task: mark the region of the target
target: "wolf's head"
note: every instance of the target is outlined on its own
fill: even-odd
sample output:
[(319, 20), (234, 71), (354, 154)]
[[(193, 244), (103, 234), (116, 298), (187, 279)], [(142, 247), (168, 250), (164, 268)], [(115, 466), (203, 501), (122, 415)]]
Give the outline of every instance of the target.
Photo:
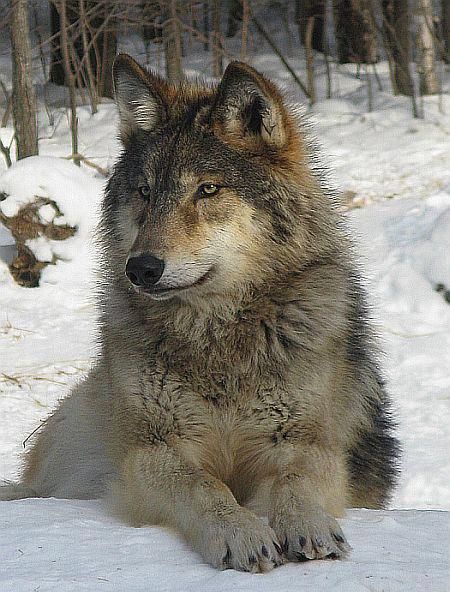
[(172, 86), (156, 75), (143, 69), (127, 55), (120, 55), (114, 65), (116, 97), (120, 118), (120, 134), (124, 150), (109, 184), (104, 205), (103, 225), (114, 270), (140, 293), (159, 300), (177, 296), (188, 300), (233, 293), (276, 281), (289, 269), (294, 270), (324, 248), (328, 231), (317, 211), (329, 208), (314, 176), (310, 171), (304, 141), (294, 114), (287, 108), (277, 87), (245, 63), (231, 62), (217, 88), (185, 83), (178, 87)]

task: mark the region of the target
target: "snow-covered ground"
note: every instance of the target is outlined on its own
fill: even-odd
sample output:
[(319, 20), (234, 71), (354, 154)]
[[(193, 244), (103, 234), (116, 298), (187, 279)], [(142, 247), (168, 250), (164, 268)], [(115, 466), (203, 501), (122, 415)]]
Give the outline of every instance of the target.
[[(409, 100), (376, 90), (374, 97), (374, 111), (368, 114), (366, 82), (356, 79), (352, 67), (342, 67), (334, 73), (333, 100), (320, 100), (311, 112), (315, 130), (334, 175), (334, 183), (342, 189), (353, 207), (347, 216), (367, 283), (385, 355), (384, 368), (399, 420), (398, 433), (404, 449), (402, 477), (391, 506), (390, 512), (351, 511), (343, 524), (354, 550), (345, 562), (317, 562), (285, 566), (266, 576), (251, 576), (230, 572), (218, 573), (208, 567), (175, 536), (159, 528), (130, 529), (109, 518), (98, 502), (31, 500), (0, 503), (0, 590), (8, 592), (65, 590), (178, 590), (262, 590), (292, 591), (297, 589), (363, 591), (429, 590), (435, 592), (450, 590), (450, 571), (446, 554), (450, 541), (450, 306), (450, 209), (450, 102), (448, 77), (441, 97), (428, 97), (424, 102), (425, 120), (413, 120)], [(45, 269), (40, 288), (28, 289), (15, 285), (5, 263), (0, 263), (0, 479), (16, 477), (24, 442), (64, 394), (87, 371), (95, 353), (95, 322), (92, 230), (96, 219), (96, 210), (105, 179), (83, 164), (81, 171), (67, 160), (48, 158), (71, 153), (65, 109), (55, 108), (56, 126), (49, 126), (44, 109), (40, 114), (40, 158), (25, 161), (0, 177), (0, 189), (11, 196), (0, 204), (3, 212), (12, 211), (28, 191), (63, 202), (66, 220), (79, 226), (80, 234), (65, 245), (39, 244), (41, 254), (56, 252), (65, 259)], [(94, 117), (87, 106), (79, 109), (80, 152), (104, 168), (111, 166), (118, 152), (115, 107), (105, 102)], [(300, 100), (297, 90), (274, 56), (255, 57), (253, 64), (281, 83), (294, 101)], [(192, 73), (204, 70), (200, 55), (188, 64)], [(387, 66), (377, 66), (383, 85), (387, 88)], [(12, 128), (0, 128), (3, 142), (8, 144)], [(319, 71), (319, 89), (323, 89), (323, 70)], [(9, 241), (0, 231), (0, 245)], [(445, 285), (438, 293), (437, 284)]]
[(450, 513), (434, 511), (423, 512), (415, 511), (390, 512), (386, 511), (352, 510), (342, 522), (354, 548), (350, 559), (342, 561), (318, 561), (296, 564), (287, 564), (267, 574), (249, 575), (230, 570), (221, 573), (207, 565), (173, 533), (163, 528), (152, 527), (136, 529), (112, 521), (99, 502), (49, 500), (0, 503), (1, 550), (0, 589), (4, 592), (78, 592), (82, 591), (97, 592), (293, 592), (299, 590), (346, 592), (387, 592), (419, 590), (426, 592), (449, 592), (449, 573), (446, 549), (442, 542), (450, 538)]

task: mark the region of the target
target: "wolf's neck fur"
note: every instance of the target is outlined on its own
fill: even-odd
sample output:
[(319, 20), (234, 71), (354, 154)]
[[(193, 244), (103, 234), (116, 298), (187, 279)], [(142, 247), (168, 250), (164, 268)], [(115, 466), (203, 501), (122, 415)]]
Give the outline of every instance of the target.
[[(237, 381), (245, 375), (252, 384), (266, 380), (268, 376), (280, 376), (300, 359), (306, 360), (309, 352), (324, 346), (330, 335), (337, 340), (344, 338), (346, 302), (334, 293), (346, 289), (345, 269), (333, 263), (322, 261), (310, 265), (301, 272), (293, 273), (273, 287), (247, 292), (237, 297), (207, 298), (204, 303), (189, 303), (176, 299), (164, 302), (143, 301), (143, 296), (126, 294), (128, 314), (114, 322), (122, 340), (131, 340), (135, 347), (164, 360), (167, 366), (184, 375), (190, 373), (211, 378), (220, 377)], [(106, 322), (104, 328), (111, 331), (111, 323)], [(316, 299), (310, 298), (313, 290)], [(113, 342), (118, 342), (117, 333)]]
[(163, 307), (158, 312), (154, 311), (149, 320), (157, 326), (161, 341), (159, 345), (159, 353), (166, 357), (169, 365), (213, 377), (218, 375), (220, 381), (242, 381), (244, 375), (253, 385), (257, 376), (261, 376), (268, 372), (280, 371), (289, 361), (289, 353), (280, 342), (277, 324), (283, 305), (275, 302), (263, 294), (253, 293), (232, 300), (216, 298), (206, 306), (193, 306), (192, 303), (172, 302), (170, 311)]

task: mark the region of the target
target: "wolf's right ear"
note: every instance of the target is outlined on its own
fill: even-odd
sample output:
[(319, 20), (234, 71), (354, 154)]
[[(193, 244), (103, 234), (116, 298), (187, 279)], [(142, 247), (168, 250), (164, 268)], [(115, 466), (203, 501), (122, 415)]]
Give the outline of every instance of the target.
[(168, 86), (162, 78), (144, 69), (128, 55), (122, 53), (116, 57), (113, 66), (113, 74), (116, 103), (119, 111), (120, 121), (120, 138), (125, 145), (129, 142), (132, 136), (140, 130), (150, 131), (163, 124), (167, 117), (167, 106), (164, 96)]

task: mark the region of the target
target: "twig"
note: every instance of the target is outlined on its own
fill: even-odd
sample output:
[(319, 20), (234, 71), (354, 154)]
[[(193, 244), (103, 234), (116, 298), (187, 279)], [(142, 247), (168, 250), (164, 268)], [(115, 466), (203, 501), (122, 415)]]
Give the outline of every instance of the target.
[(0, 79), (0, 85), (4, 94), (6, 103), (5, 111), (2, 117), (1, 123), (1, 127), (6, 127), (10, 116), (12, 111), (12, 94), (8, 93), (6, 86), (3, 81), (3, 80)]
[(373, 111), (373, 98), (372, 83), (370, 74), (369, 69), (369, 65), (365, 63), (365, 72), (367, 84), (368, 100), (368, 111), (371, 112)]
[(75, 153), (63, 158), (69, 160), (73, 160), (77, 162), (83, 162), (85, 165), (94, 169), (105, 177), (109, 177), (109, 171), (86, 158), (86, 157), (79, 153)]
[(10, 154), (10, 152), (13, 138), (9, 147), (6, 147), (3, 143), (1, 139), (0, 140), (0, 150), (2, 153), (5, 159), (7, 167), (9, 168), (12, 166), (12, 162)]
[(255, 16), (249, 4), (249, 13), (252, 20), (259, 32), (264, 38), (277, 56), (294, 79), (297, 84), (308, 99), (311, 98), (309, 93), (305, 85), (300, 79), (284, 57), (281, 51), (278, 47), (275, 42), (259, 21)]
[(13, 376), (9, 375), (5, 373), (2, 373), (1, 375), (5, 380), (13, 383), (18, 385), (18, 386), (22, 387), (22, 384), (19, 379)]
[(39, 430), (43, 427), (48, 420), (49, 419), (46, 419), (41, 421), (41, 425), (37, 426), (25, 439), (22, 443), (23, 448), (25, 449), (27, 443), (30, 438)]
[(380, 77), (379, 76), (377, 71), (375, 61), (372, 65), (371, 63), (372, 67), (373, 73), (378, 86), (378, 89), (381, 93), (383, 90), (383, 88)]
[[(200, 42), (204, 42), (204, 43), (208, 42), (211, 47), (214, 47), (214, 40), (208, 38), (204, 34), (197, 30), (192, 30), (190, 25), (180, 20), (180, 26), (182, 30), (188, 32), (192, 31), (195, 35), (196, 39)], [(220, 52), (224, 58), (225, 57), (230, 60), (234, 58), (231, 53), (227, 51), (223, 45), (219, 46), (215, 45), (218, 52)]]

